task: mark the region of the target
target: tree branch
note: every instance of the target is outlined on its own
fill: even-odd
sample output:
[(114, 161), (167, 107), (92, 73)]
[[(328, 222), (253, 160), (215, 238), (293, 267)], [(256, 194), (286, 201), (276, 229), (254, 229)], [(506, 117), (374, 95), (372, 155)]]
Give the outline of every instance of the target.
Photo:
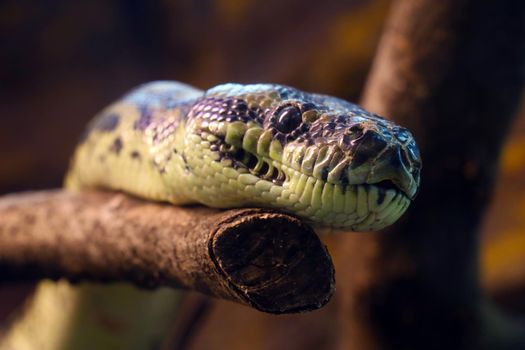
[(212, 296), (236, 301), (266, 312), (275, 313), (301, 312), (319, 308), (327, 303), (334, 290), (334, 272), (330, 256), (311, 228), (296, 218), (276, 211), (264, 209), (243, 209), (222, 211), (201, 207), (182, 208), (143, 201), (120, 194), (102, 193), (72, 193), (58, 190), (13, 195), (0, 197), (0, 276), (3, 281), (22, 280), (46, 277), (56, 279), (62, 277), (75, 281), (86, 279), (97, 281), (127, 281), (143, 287), (151, 288), (166, 286), (196, 290)]
[[(489, 306), (479, 286), (478, 265), (478, 230), (493, 189), (501, 147), (519, 102), (524, 82), (525, 51), (523, 46), (525, 13), (525, 4), (506, 0), (497, 1), (401, 0), (394, 2), (365, 91), (363, 103), (370, 110), (390, 117), (412, 130), (421, 148), (423, 163), (421, 192), (404, 217), (385, 234), (349, 238), (346, 250), (374, 252), (368, 255), (353, 256), (346, 273), (349, 277), (345, 319), (354, 330), (352, 338), (346, 339), (349, 347), (373, 349), (470, 348), (505, 349), (524, 348), (525, 342), (523, 327), (505, 320)], [(364, 271), (352, 270), (359, 262)], [(360, 274), (360, 281), (351, 277)]]

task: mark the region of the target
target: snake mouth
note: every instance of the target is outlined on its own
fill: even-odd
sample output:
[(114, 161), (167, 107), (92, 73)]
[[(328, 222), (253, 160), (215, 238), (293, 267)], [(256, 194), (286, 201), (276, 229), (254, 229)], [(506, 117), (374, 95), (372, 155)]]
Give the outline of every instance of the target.
[(397, 185), (391, 180), (385, 180), (375, 183), (367, 183), (363, 185), (365, 185), (377, 187), (378, 190), (380, 194), (383, 194), (389, 191), (394, 191), (399, 193), (404, 196), (408, 199), (410, 198), (406, 192), (404, 191)]
[(308, 218), (312, 221), (336, 228), (350, 229), (356, 231), (379, 230), (395, 222), (406, 210), (411, 202), (408, 196), (391, 181), (387, 180), (372, 184), (367, 183), (353, 184), (331, 183), (321, 179), (306, 175), (283, 164), (287, 179), (282, 192), (287, 194), (286, 203), (294, 208), (295, 212), (301, 216)]

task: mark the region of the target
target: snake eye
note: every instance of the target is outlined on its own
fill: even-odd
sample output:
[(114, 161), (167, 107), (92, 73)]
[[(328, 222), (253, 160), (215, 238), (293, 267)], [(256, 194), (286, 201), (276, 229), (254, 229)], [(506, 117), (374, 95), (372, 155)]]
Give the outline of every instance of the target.
[(280, 110), (277, 117), (277, 123), (276, 128), (283, 133), (289, 133), (293, 131), (301, 124), (302, 120), (302, 116), (300, 111), (297, 107), (293, 106), (287, 106)]

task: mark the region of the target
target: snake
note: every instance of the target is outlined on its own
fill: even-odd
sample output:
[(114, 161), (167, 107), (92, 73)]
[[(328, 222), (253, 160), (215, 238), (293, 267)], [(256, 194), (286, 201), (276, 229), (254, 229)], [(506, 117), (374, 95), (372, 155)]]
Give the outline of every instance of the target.
[[(120, 191), (149, 200), (181, 205), (200, 204), (216, 208), (269, 207), (293, 214), (316, 226), (348, 231), (376, 231), (391, 225), (403, 215), (416, 195), (420, 184), (421, 157), (413, 135), (405, 128), (345, 100), (323, 94), (311, 93), (280, 84), (221, 84), (204, 91), (183, 83), (172, 81), (156, 81), (139, 86), (97, 114), (84, 131), (72, 158), (64, 185), (68, 190), (107, 189)], [(96, 343), (98, 348), (148, 348), (147, 341), (160, 334), (167, 313), (176, 302), (175, 291), (146, 292), (135, 290), (129, 286), (73, 286), (65, 282), (42, 281), (33, 299), (4, 341), (2, 349), (89, 349)], [(139, 322), (141, 331), (130, 331), (116, 340), (84, 319), (91, 307), (112, 309), (115, 320), (134, 319), (151, 311), (148, 327)], [(123, 345), (122, 338), (130, 342)]]

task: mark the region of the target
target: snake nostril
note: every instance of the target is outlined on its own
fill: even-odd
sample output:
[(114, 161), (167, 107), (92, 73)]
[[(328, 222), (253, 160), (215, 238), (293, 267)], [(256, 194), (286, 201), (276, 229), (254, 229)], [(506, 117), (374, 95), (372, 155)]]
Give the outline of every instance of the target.
[(353, 139), (356, 139), (362, 136), (363, 134), (363, 126), (359, 124), (355, 124), (351, 126), (348, 129), (350, 132)]

